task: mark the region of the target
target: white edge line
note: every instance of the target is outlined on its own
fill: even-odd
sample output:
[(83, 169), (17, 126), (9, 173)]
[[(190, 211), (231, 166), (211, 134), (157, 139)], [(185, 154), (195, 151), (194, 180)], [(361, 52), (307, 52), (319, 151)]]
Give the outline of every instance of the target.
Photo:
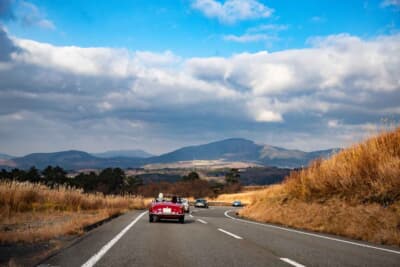
[(198, 219), (196, 220), (204, 224), (208, 224), (209, 223), (201, 219)]
[(290, 259), (286, 258), (281, 258), (279, 259), (287, 263), (296, 267), (305, 267), (305, 266)]
[(281, 227), (268, 224), (259, 223), (241, 219), (235, 218), (227, 214), (230, 212), (234, 210), (228, 210), (223, 214), (227, 217), (234, 220), (263, 226), (282, 230), (296, 233), (320, 238), (339, 242), (350, 244), (362, 247), (374, 249), (392, 253), (399, 254), (400, 256), (400, 251), (393, 250), (364, 244), (344, 240), (336, 238), (329, 237), (312, 233), (309, 233), (297, 230)]
[(138, 223), (136, 222), (148, 212), (146, 211), (144, 212), (143, 212), (139, 215), (128, 225), (119, 233), (111, 240), (105, 245), (95, 254), (87, 261), (80, 267), (91, 267), (95, 265), (107, 252), (131, 227), (135, 224)]
[(243, 238), (239, 236), (229, 232), (223, 229), (219, 228), (218, 229), (218, 230), (228, 235), (237, 239), (243, 239)]

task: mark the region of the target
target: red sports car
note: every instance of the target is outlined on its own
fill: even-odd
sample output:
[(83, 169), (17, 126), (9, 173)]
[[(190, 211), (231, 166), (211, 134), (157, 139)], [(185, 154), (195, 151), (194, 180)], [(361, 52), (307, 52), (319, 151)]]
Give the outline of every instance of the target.
[(165, 197), (160, 193), (159, 197), (153, 201), (149, 209), (149, 222), (157, 221), (160, 219), (178, 219), (180, 223), (184, 223), (184, 208), (181, 202), (179, 197), (175, 196), (169, 197)]

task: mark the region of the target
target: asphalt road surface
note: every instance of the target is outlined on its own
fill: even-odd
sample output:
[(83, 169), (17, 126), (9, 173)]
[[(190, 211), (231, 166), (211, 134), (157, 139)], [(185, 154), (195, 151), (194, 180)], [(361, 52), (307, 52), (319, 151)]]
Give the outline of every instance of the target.
[(147, 211), (134, 211), (119, 217), (91, 231), (69, 247), (52, 256), (40, 266), (141, 266), (288, 266), (386, 266), (400, 266), (400, 249), (391, 247), (379, 246), (369, 243), (356, 241), (335, 236), (295, 230), (268, 224), (261, 224), (239, 219), (234, 217), (235, 209), (228, 207), (211, 207), (207, 209), (192, 209), (191, 214), (186, 216), (184, 225), (173, 221), (163, 221), (149, 224)]

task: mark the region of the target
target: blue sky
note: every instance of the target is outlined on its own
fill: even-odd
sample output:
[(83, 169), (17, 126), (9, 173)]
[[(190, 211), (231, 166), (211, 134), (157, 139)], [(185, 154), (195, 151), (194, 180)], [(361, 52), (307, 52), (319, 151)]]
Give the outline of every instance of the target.
[(203, 143), (233, 137), (244, 137), (258, 142), (307, 151), (335, 147), (344, 147), (367, 137), (388, 120), (397, 125), (400, 117), (400, 0), (359, 1), (266, 1), (256, 0), (68, 1), (0, 0), (0, 125), (0, 152), (19, 156), (27, 153), (75, 149), (97, 152), (108, 150), (141, 148), (153, 153), (161, 153), (186, 145)]
[[(393, 12), (393, 8), (384, 8), (381, 1), (320, 1), (316, 0), (292, 2), (288, 1), (260, 1), (263, 5), (273, 10), (270, 16), (243, 20), (222, 22), (216, 17), (212, 18), (205, 16), (202, 11), (193, 7), (193, 1), (170, 1), (122, 0), (117, 2), (111, 1), (42, 1), (30, 1), (38, 8), (43, 17), (52, 22), (54, 26), (54, 30), (38, 27), (28, 27), (15, 21), (9, 21), (6, 25), (11, 33), (21, 38), (26, 38), (58, 45), (74, 45), (84, 47), (102, 46), (106, 47), (127, 48), (133, 50), (142, 50), (159, 51), (170, 50), (179, 55), (187, 57), (200, 56), (213, 56), (218, 55), (227, 56), (245, 51), (254, 52), (262, 50), (275, 51), (292, 48), (302, 48), (307, 46), (307, 39), (311, 36), (320, 36), (343, 33), (368, 38), (398, 30), (399, 18), (398, 12)], [(271, 25), (270, 29), (258, 32), (254, 31), (249, 34), (263, 34), (271, 39), (240, 43), (227, 40), (223, 37), (228, 35), (243, 36), (250, 29), (255, 29), (263, 25)]]

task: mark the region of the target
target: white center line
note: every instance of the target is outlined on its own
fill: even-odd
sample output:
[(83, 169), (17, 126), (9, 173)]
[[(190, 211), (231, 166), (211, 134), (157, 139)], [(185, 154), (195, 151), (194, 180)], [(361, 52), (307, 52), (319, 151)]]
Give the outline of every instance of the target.
[(138, 220), (144, 216), (147, 212), (148, 211), (145, 211), (136, 217), (136, 218), (111, 240), (105, 245), (94, 255), (86, 262), (80, 267), (91, 267), (95, 265), (107, 252), (114, 244), (118, 242), (118, 241), (133, 225), (137, 223)]
[(305, 266), (294, 261), (290, 259), (286, 258), (280, 258), (281, 260), (287, 263), (296, 267), (305, 267)]
[(218, 229), (218, 230), (224, 233), (237, 239), (243, 239), (243, 238), (239, 236), (229, 232), (223, 229), (219, 228)]
[(368, 248), (379, 250), (392, 253), (399, 254), (400, 254), (400, 251), (392, 250), (364, 244), (360, 243), (353, 242), (331, 237), (315, 234), (287, 228), (277, 226), (264, 223), (259, 223), (241, 219), (235, 218), (227, 214), (232, 211), (234, 210), (228, 210), (223, 214), (227, 217), (234, 220), (252, 224), (261, 225), (261, 226), (273, 228), (296, 233), (315, 237), (330, 240), (344, 243), (358, 246)]
[(209, 223), (201, 219), (198, 219), (196, 220), (204, 224), (205, 224)]

